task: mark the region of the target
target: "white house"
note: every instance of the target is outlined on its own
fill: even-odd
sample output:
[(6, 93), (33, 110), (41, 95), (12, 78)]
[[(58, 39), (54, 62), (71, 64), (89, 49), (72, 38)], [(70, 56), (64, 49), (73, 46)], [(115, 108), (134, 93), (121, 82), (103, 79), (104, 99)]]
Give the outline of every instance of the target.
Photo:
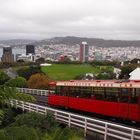
[(129, 74), (130, 76), (129, 80), (140, 80), (140, 68), (139, 67), (137, 68)]

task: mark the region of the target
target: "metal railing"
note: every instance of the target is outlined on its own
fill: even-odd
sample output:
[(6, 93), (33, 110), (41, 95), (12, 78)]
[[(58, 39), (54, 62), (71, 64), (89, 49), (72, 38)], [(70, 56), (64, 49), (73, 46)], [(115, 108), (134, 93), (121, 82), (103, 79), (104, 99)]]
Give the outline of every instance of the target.
[(35, 95), (46, 96), (48, 96), (49, 91), (50, 92), (54, 93), (54, 91), (45, 90), (37, 89), (23, 88), (17, 88), (18, 91), (23, 93), (27, 93)]
[(26, 102), (14, 100), (12, 100), (11, 103), (11, 105), (22, 109), (23, 111), (25, 110), (31, 112), (36, 112), (42, 114), (47, 114), (48, 112), (52, 112), (54, 115), (56, 120), (62, 123), (64, 123), (68, 125), (69, 127), (73, 127), (75, 126), (80, 128), (83, 129), (85, 134), (88, 132), (100, 133), (104, 138), (104, 140), (107, 140), (108, 137), (110, 137), (122, 140), (140, 140), (140, 130), (132, 128), (119, 125), (112, 123), (111, 123), (104, 121), (97, 120), (92, 118), (86, 117), (63, 111), (58, 110), (48, 107)]

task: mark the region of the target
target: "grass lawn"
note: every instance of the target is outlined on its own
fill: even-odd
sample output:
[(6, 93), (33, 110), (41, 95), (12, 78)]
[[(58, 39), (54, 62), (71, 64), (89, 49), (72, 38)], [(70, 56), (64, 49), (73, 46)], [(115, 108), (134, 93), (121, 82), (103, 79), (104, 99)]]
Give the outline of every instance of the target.
[(71, 80), (73, 79), (77, 76), (83, 74), (89, 73), (93, 73), (95, 74), (100, 72), (100, 67), (94, 67), (90, 65), (86, 64), (54, 64), (51, 66), (42, 67), (42, 71), (47, 74), (48, 74), (49, 77), (54, 80)]

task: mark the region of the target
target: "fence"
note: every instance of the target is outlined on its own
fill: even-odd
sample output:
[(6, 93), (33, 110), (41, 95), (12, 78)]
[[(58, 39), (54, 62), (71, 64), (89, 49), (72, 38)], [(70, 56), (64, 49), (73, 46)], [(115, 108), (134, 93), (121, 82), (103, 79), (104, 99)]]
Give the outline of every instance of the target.
[(53, 93), (54, 91), (43, 90), (37, 89), (21, 88), (17, 88), (18, 91), (24, 93), (29, 93), (30, 94), (44, 96), (48, 96), (48, 93), (51, 92)]
[(52, 112), (54, 115), (56, 120), (62, 123), (64, 123), (68, 125), (69, 127), (73, 127), (75, 126), (80, 128), (84, 130), (85, 134), (88, 132), (92, 132), (99, 133), (104, 136), (104, 140), (107, 140), (108, 137), (110, 137), (122, 140), (140, 140), (140, 130), (132, 128), (126, 127), (112, 123), (107, 122), (98, 120), (92, 118), (86, 117), (79, 115), (75, 115), (77, 114), (70, 113), (63, 111), (58, 110), (48, 107), (42, 106), (35, 104), (21, 101), (13, 100), (11, 101), (11, 105), (13, 105), (18, 108), (20, 108), (24, 111), (25, 110), (31, 112), (36, 112), (42, 114), (47, 114), (48, 112)]

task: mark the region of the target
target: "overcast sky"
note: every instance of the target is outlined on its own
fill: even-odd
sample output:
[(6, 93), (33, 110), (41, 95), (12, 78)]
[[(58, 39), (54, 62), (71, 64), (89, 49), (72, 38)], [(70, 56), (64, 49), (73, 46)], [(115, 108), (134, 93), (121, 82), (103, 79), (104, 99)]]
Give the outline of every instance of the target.
[(13, 39), (17, 38), (26, 39), (42, 39), (49, 38), (57, 36), (75, 36), (88, 37), (109, 39), (113, 39), (140, 40), (140, 0), (0, 0), (0, 39)]

